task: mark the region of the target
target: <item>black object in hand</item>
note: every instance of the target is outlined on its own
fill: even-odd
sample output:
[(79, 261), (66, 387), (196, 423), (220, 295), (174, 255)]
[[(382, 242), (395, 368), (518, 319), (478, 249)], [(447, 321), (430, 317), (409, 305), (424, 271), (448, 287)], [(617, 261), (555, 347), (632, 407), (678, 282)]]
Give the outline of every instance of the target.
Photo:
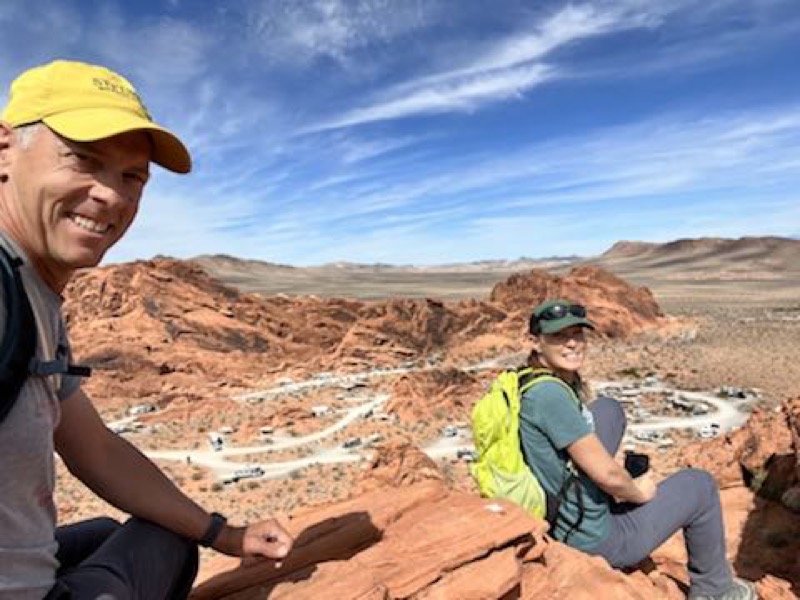
[(649, 469), (649, 455), (633, 452), (626, 452), (625, 455), (624, 467), (631, 477), (636, 478), (646, 473)]

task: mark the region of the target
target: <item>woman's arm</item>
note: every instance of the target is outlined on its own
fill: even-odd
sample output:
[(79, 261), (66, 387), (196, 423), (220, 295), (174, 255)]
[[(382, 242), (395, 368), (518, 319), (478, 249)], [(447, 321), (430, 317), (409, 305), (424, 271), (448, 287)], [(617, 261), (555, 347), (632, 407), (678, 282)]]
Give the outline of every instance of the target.
[(651, 477), (644, 477), (634, 480), (621, 465), (619, 465), (607, 451), (595, 434), (591, 433), (577, 440), (567, 447), (567, 451), (576, 465), (605, 492), (620, 500), (640, 504), (648, 502), (655, 496), (656, 487)]

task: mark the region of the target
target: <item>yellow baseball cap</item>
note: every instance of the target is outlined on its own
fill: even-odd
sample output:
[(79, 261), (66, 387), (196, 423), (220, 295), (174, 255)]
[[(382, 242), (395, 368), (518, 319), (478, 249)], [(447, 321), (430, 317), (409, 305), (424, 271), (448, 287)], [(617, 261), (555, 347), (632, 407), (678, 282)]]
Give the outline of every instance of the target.
[(135, 89), (125, 78), (107, 68), (75, 61), (58, 60), (23, 72), (11, 85), (8, 103), (0, 118), (15, 127), (41, 121), (58, 134), (72, 141), (93, 141), (136, 130), (148, 130), (153, 142), (153, 161), (167, 169), (179, 173), (188, 173), (191, 169), (191, 160), (188, 150), (178, 137), (153, 121)]

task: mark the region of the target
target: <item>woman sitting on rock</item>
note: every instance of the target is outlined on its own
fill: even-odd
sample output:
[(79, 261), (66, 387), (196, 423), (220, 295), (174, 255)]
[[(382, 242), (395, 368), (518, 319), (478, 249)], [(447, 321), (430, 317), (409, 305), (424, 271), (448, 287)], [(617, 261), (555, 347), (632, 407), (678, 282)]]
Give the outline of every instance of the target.
[(553, 537), (588, 553), (603, 557), (616, 568), (635, 566), (679, 530), (683, 530), (689, 558), (688, 565), (691, 582), (690, 599), (747, 600), (756, 598), (752, 584), (734, 578), (728, 562), (718, 489), (715, 480), (707, 472), (695, 469), (683, 470), (656, 484), (649, 473), (634, 479), (614, 460), (626, 427), (625, 414), (618, 402), (608, 397), (600, 397), (587, 406), (588, 390), (579, 373), (584, 363), (587, 347), (585, 328), (593, 329), (584, 307), (565, 300), (552, 300), (538, 305), (529, 320), (533, 346), (528, 366), (548, 370), (561, 381), (543, 378), (523, 394), (520, 418), (520, 434), (525, 460), (548, 494)]

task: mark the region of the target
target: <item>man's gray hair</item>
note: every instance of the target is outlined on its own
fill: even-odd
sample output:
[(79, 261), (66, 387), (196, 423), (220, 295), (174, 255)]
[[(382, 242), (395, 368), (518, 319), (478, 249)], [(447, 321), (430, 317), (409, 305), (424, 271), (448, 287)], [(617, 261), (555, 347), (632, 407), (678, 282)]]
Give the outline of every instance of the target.
[(26, 150), (30, 147), (34, 139), (38, 132), (44, 125), (40, 122), (33, 123), (15, 127), (14, 130), (17, 141), (21, 149)]

